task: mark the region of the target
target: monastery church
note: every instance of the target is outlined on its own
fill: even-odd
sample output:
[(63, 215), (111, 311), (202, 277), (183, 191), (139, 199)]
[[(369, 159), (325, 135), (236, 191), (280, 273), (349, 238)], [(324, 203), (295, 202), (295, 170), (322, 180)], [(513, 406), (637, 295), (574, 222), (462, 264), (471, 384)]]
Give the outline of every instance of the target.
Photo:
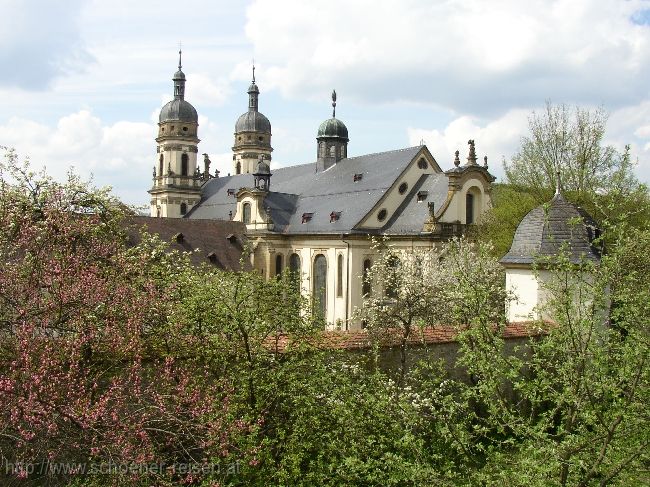
[(457, 150), (451, 167), (444, 170), (425, 145), (357, 156), (348, 157), (349, 132), (343, 121), (336, 117), (336, 92), (332, 92), (332, 116), (320, 124), (316, 133), (315, 162), (271, 170), (273, 148), (271, 122), (259, 109), (260, 93), (254, 76), (248, 90), (248, 108), (235, 122), (232, 164), (232, 176), (220, 177), (217, 170), (211, 173), (209, 156), (204, 154), (202, 171), (199, 165), (198, 113), (184, 97), (186, 79), (182, 70), (179, 51), (179, 66), (173, 77), (174, 99), (161, 108), (157, 141), (157, 157), (150, 194), (150, 216), (171, 219), (232, 221), (244, 226), (246, 239), (252, 250), (250, 265), (269, 279), (288, 267), (299, 275), (302, 292), (310, 296), (331, 327), (358, 329), (362, 325), (351, 320), (353, 310), (362, 305), (365, 292), (362, 276), (373, 264), (370, 236), (388, 236), (392, 244), (405, 249), (434, 247), (437, 243), (463, 234), (490, 205), (491, 185), (495, 178), (488, 172), (487, 157), (479, 165), (473, 140), (469, 140), (467, 160), (462, 164)]

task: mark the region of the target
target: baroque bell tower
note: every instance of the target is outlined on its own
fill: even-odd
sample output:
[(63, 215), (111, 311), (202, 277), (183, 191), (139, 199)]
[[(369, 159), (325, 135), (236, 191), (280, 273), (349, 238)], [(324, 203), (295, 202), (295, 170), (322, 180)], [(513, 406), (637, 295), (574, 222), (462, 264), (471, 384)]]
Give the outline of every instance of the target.
[(248, 111), (239, 117), (235, 126), (235, 137), (233, 149), (233, 174), (251, 174), (255, 172), (259, 161), (265, 160), (270, 164), (272, 148), (271, 143), (271, 125), (267, 117), (258, 110), (259, 95), (260, 91), (255, 81), (255, 67), (253, 66), (252, 82), (248, 89), (249, 100)]
[(148, 191), (151, 196), (150, 216), (176, 218), (183, 217), (200, 200), (203, 178), (197, 166), (198, 145), (200, 141), (197, 136), (198, 118), (196, 109), (184, 99), (185, 93), (185, 75), (182, 70), (181, 57), (183, 53), (179, 50), (178, 71), (173, 75), (174, 99), (163, 106), (159, 114), (156, 163), (154, 167), (152, 188)]

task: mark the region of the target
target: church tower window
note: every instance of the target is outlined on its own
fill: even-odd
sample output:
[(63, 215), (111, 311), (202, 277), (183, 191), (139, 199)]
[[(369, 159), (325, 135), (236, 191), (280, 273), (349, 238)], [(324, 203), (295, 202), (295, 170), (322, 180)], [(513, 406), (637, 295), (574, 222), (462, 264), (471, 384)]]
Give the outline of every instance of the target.
[(184, 202), (183, 201), (180, 205), (180, 213), (181, 215), (185, 215), (187, 212), (187, 204)]
[(164, 167), (164, 159), (163, 154), (160, 154), (159, 161), (159, 176), (161, 176), (163, 175)]
[(188, 155), (184, 153), (181, 157), (181, 175), (183, 176), (187, 176), (188, 174)]

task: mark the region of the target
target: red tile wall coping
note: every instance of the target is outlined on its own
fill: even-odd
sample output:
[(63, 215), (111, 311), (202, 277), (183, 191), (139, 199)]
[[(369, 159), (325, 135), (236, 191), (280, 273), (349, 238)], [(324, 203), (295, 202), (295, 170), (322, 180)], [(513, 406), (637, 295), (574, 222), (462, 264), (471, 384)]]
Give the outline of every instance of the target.
[[(353, 350), (366, 349), (372, 346), (371, 336), (366, 329), (359, 331), (325, 331), (318, 337), (317, 342), (311, 344), (323, 349), (346, 350)], [(410, 345), (427, 345), (451, 343), (456, 342), (456, 337), (460, 330), (458, 327), (446, 326), (437, 326), (414, 330), (406, 341)], [(502, 335), (504, 339), (515, 339), (535, 337), (544, 335), (552, 324), (545, 322), (515, 322), (507, 324), (504, 328)], [(270, 351), (285, 352), (294, 345), (286, 334), (267, 338), (265, 344)], [(385, 348), (396, 346), (401, 343), (401, 330), (393, 329), (385, 331), (379, 338), (380, 347)]]

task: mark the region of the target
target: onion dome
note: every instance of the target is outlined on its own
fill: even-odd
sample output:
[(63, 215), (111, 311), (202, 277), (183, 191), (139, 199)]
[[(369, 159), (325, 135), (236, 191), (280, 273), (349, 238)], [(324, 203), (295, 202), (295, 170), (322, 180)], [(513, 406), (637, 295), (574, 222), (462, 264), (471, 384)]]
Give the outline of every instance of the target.
[(586, 260), (596, 261), (600, 260), (600, 249), (592, 242), (601, 235), (594, 219), (583, 209), (567, 201), (560, 192), (559, 183), (555, 195), (551, 201), (532, 210), (523, 218), (516, 230), (511, 248), (507, 254), (499, 261), (503, 264), (533, 264), (540, 258), (556, 256), (562, 251), (568, 252), (570, 261), (576, 263)]
[(317, 135), (317, 138), (335, 138), (343, 140), (346, 142), (349, 141), (348, 130), (344, 123), (335, 117), (336, 101), (336, 93), (335, 89), (332, 93), (332, 101), (333, 111), (332, 118), (326, 120), (320, 124)]
[(248, 111), (240, 116), (237, 120), (235, 126), (235, 132), (258, 132), (271, 133), (271, 124), (267, 117), (258, 110), (259, 89), (255, 82), (254, 65), (252, 82), (248, 89), (247, 93), (249, 94), (249, 104)]
[(179, 59), (178, 70), (174, 75), (173, 79), (174, 85), (174, 99), (163, 106), (160, 112), (159, 118), (159, 122), (176, 121), (198, 123), (198, 115), (196, 109), (188, 102), (184, 100), (185, 82), (185, 75), (182, 71), (181, 58), (182, 52), (179, 50)]

